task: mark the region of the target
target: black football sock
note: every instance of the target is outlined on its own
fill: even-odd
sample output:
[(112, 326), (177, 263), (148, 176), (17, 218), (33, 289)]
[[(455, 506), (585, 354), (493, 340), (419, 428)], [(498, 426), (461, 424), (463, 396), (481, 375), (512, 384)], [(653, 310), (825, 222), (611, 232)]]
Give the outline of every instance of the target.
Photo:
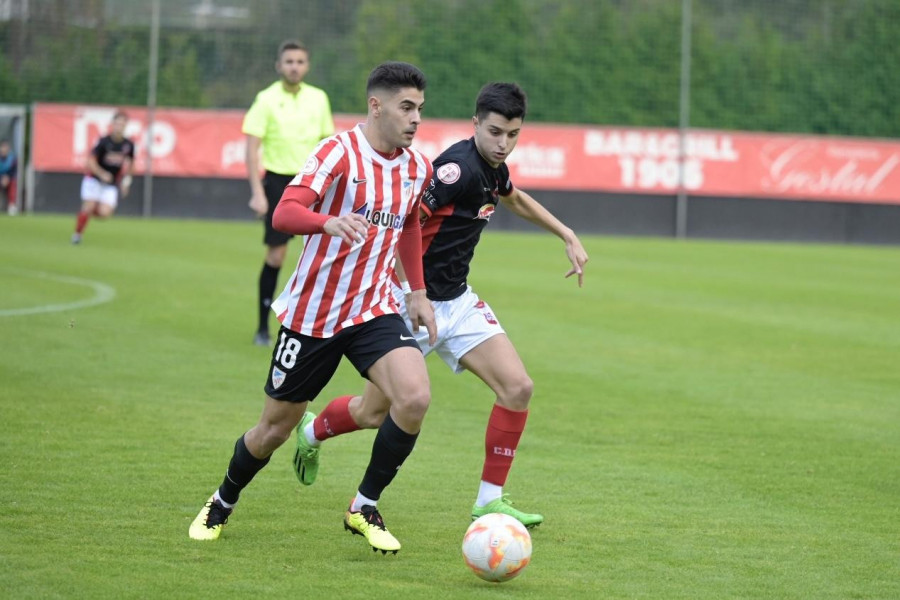
[(221, 499), (230, 504), (235, 504), (238, 500), (241, 490), (248, 485), (256, 474), (269, 462), (270, 458), (260, 459), (253, 456), (247, 448), (242, 435), (237, 441), (234, 448), (234, 452), (224, 479), (219, 489), (219, 495)]
[(278, 276), (280, 268), (264, 263), (259, 279), (259, 322), (258, 331), (263, 332), (268, 332), (268, 321), (270, 309), (277, 283)]
[(414, 448), (418, 434), (409, 434), (400, 429), (388, 414), (377, 433), (373, 445), (370, 462), (358, 491), (365, 496), (377, 501), (383, 491), (391, 482), (396, 475), (398, 470)]

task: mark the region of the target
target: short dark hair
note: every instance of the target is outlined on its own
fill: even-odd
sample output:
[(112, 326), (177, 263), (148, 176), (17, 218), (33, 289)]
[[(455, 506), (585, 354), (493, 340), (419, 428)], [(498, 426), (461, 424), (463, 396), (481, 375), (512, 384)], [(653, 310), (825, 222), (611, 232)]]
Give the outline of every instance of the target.
[(281, 43), (278, 50), (277, 59), (280, 60), (285, 51), (292, 50), (301, 50), (308, 53), (308, 49), (301, 41), (297, 40), (286, 40)]
[(127, 120), (129, 118), (127, 113), (122, 109), (117, 109), (114, 114), (112, 120), (115, 120), (119, 118), (123, 118)]
[(510, 120), (520, 118), (524, 120), (527, 110), (527, 97), (523, 89), (517, 83), (493, 82), (487, 84), (482, 87), (476, 100), (475, 114), (479, 120), (485, 119), (491, 112), (499, 114)]
[(381, 64), (374, 68), (368, 77), (366, 91), (367, 96), (371, 95), (374, 91), (381, 90), (395, 93), (403, 88), (413, 87), (420, 91), (425, 90), (427, 83), (424, 73), (418, 68), (410, 63), (393, 61), (389, 61)]

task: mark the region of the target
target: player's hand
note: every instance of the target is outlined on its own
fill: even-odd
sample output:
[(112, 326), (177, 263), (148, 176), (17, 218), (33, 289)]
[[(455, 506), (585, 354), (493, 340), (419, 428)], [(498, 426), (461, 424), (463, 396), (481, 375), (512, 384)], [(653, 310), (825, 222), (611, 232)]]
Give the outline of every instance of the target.
[(349, 213), (337, 217), (333, 217), (324, 223), (323, 230), (326, 234), (341, 238), (346, 244), (351, 245), (365, 241), (368, 235), (369, 223), (363, 216), (353, 213)]
[(249, 200), (248, 205), (256, 214), (260, 218), (264, 217), (268, 211), (268, 201), (264, 193), (254, 193)]
[(412, 292), (406, 296), (406, 305), (413, 333), (418, 332), (420, 326), (424, 326), (429, 335), (429, 345), (434, 345), (437, 340), (437, 330), (433, 307), (426, 295), (425, 289)]
[(103, 182), (109, 184), (113, 183), (114, 179), (112, 174), (105, 170), (100, 172), (99, 179)]
[(577, 274), (579, 287), (583, 286), (583, 267), (589, 258), (578, 237), (572, 234), (571, 238), (566, 240), (566, 252), (572, 266), (565, 276), (567, 278), (573, 275)]
[(132, 182), (132, 177), (130, 174), (126, 174), (121, 180), (119, 184), (120, 196), (124, 198), (128, 196)]

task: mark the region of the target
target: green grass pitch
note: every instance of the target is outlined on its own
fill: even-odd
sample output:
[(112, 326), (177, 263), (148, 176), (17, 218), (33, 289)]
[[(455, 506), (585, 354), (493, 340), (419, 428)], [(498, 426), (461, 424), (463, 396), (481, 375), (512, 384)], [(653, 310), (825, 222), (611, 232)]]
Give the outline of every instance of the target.
[[(480, 474), (485, 420), (494, 400), (472, 375), (453, 376), (435, 357), (428, 359), (434, 399), (416, 450), (379, 503), (386, 521), (405, 546), (397, 556), (377, 554), (341, 528), (341, 514), (362, 476), (374, 433), (368, 430), (326, 444), (317, 485), (301, 489), (290, 469), (291, 450), (283, 447), (246, 491), (220, 541), (204, 544), (188, 540), (187, 526), (223, 475), (234, 442), (260, 415), (269, 351), (252, 346), (257, 278), (263, 252), (259, 224), (127, 219), (91, 223), (81, 247), (68, 244), (75, 216), (0, 218), (0, 589), (6, 598), (500, 598), (795, 599), (900, 598), (900, 248), (739, 243), (586, 237), (590, 257), (584, 289), (562, 277), (568, 267), (561, 242), (550, 236), (486, 231), (469, 281), (500, 317), (536, 382), (530, 420), (506, 489), (521, 508), (545, 513), (547, 521), (533, 533), (533, 562), (519, 578), (498, 586), (479, 581), (464, 566), (459, 549)], [(332, 397), (361, 390), (360, 377), (345, 363), (312, 410)]]

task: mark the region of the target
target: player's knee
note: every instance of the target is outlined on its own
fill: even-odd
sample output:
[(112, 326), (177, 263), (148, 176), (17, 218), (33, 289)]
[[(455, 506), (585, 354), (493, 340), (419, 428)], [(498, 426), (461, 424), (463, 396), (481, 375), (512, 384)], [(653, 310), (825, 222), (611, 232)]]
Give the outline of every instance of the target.
[(529, 376), (523, 373), (522, 375), (504, 385), (502, 392), (497, 396), (500, 404), (508, 408), (515, 410), (524, 410), (528, 408), (533, 392), (533, 382)]
[(430, 391), (427, 385), (409, 391), (402, 395), (394, 404), (398, 409), (402, 411), (407, 418), (420, 422), (423, 420), (430, 404)]
[(291, 438), (294, 429), (282, 423), (270, 424), (262, 430), (262, 446), (272, 451), (282, 445)]
[(280, 245), (278, 246), (268, 246), (266, 254), (265, 261), (270, 267), (278, 269), (282, 267), (286, 254), (287, 245)]
[(269, 448), (278, 448), (291, 438), (292, 432), (291, 428), (287, 430), (277, 429), (273, 429), (266, 437), (266, 446)]

